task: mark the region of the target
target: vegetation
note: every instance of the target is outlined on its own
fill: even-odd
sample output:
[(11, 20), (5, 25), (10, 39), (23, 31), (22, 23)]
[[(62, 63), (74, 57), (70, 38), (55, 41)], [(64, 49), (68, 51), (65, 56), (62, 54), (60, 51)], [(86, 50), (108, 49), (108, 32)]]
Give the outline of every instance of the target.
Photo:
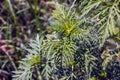
[[(29, 24), (31, 26), (35, 25), (33, 26), (37, 27), (34, 34), (36, 35), (35, 39), (29, 40), (23, 40), (26, 44), (18, 48), (16, 45), (16, 52), (19, 51), (21, 55), (16, 54), (18, 55), (16, 56), (22, 56), (18, 59), (16, 60), (19, 62), (14, 62), (10, 54), (11, 52), (13, 55), (13, 52), (4, 50), (1, 46), (1, 48), (6, 54), (8, 57), (11, 64), (14, 68), (14, 70), (12, 70), (12, 80), (119, 80), (120, 78), (120, 69), (119, 71), (120, 65), (120, 23), (119, 25), (120, 19), (120, 1), (118, 0), (65, 0), (65, 2), (61, 0), (55, 1), (54, 0), (50, 1), (47, 1), (41, 0), (47, 4), (50, 4), (50, 6), (54, 6), (50, 15), (51, 16), (49, 22), (48, 20), (47, 28), (43, 28), (47, 22), (43, 24), (40, 22), (41, 20), (39, 13), (42, 13), (42, 10), (40, 10), (38, 2), (39, 2), (39, 0), (35, 0), (33, 5), (31, 0), (26, 0), (26, 3), (28, 3), (31, 10), (28, 10), (34, 18), (33, 19)], [(15, 26), (19, 24), (17, 21), (17, 14), (15, 14), (15, 13), (10, 0), (6, 0), (4, 4), (9, 4), (12, 19), (13, 19), (12, 25), (8, 24), (7, 22), (3, 25), (11, 26), (5, 29), (7, 29), (6, 34), (8, 37), (11, 35), (10, 31), (12, 29), (18, 30)], [(18, 11), (18, 14), (26, 14), (23, 9), (22, 11)], [(32, 33), (27, 32), (30, 33), (26, 36), (30, 36)], [(9, 39), (13, 40), (12, 35)], [(2, 65), (6, 65), (4, 61)], [(1, 30), (3, 29), (2, 27)], [(19, 35), (21, 34), (16, 34)], [(8, 46), (9, 48), (9, 43)]]

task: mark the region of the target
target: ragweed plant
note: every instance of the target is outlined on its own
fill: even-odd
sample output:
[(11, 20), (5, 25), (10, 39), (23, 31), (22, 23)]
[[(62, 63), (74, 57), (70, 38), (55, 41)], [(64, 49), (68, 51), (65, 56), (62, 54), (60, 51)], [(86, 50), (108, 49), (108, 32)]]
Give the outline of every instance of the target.
[[(112, 51), (114, 53), (109, 52), (109, 50), (111, 50), (111, 49), (107, 49), (108, 50), (107, 54), (104, 50), (102, 53), (101, 57), (106, 56), (103, 59), (102, 67), (104, 71), (109, 64), (107, 64), (113, 62), (110, 60), (113, 60), (113, 56), (115, 56), (115, 54), (112, 54), (115, 53), (116, 53), (115, 49), (119, 49), (119, 44), (117, 44), (119, 41), (119, 35), (120, 23), (119, 25), (120, 19), (120, 0), (80, 0), (81, 3), (80, 8), (81, 11), (80, 12), (81, 14), (80, 19), (84, 20), (85, 18), (85, 23), (91, 23), (90, 25), (94, 26), (92, 28), (92, 32), (94, 31), (98, 38), (99, 38), (100, 42), (101, 45), (98, 46), (100, 47), (102, 45), (106, 45), (110, 47), (112, 47), (115, 45), (109, 45), (113, 42), (107, 43), (109, 44), (104, 44), (106, 40), (107, 40), (111, 37), (117, 37), (118, 41), (114, 43), (116, 43), (118, 47), (114, 47), (114, 50), (113, 48)], [(114, 38), (113, 40), (115, 41)], [(88, 24), (87, 26), (89, 26)]]
[(41, 54), (40, 50), (41, 52), (41, 40), (40, 42), (39, 37), (37, 34), (36, 40), (33, 40), (32, 43), (29, 44), (30, 48), (23, 48), (29, 52), (26, 56), (27, 57), (23, 58), (20, 62), (19, 60), (19, 65), (20, 63), (18, 70), (13, 72), (14, 73), (16, 74), (13, 76), (13, 78), (15, 80), (32, 80), (32, 74), (34, 70), (34, 68), (36, 65), (40, 65), (41, 64), (41, 60), (42, 60), (40, 56)]
[[(36, 71), (37, 75), (37, 79), (40, 80), (44, 79), (43, 78), (43, 77), (48, 80), (50, 80), (48, 79), (52, 76), (50, 75), (55, 69), (56, 71), (56, 67), (54, 61), (54, 55), (53, 57), (48, 54), (51, 53), (51, 49), (49, 47), (48, 51), (43, 51), (44, 49), (42, 48), (46, 48), (44, 46), (44, 41), (42, 37), (41, 38), (37, 35), (36, 39), (31, 41), (33, 42), (29, 44), (29, 48), (24, 47), (26, 48), (24, 48), (28, 53), (25, 58), (24, 58), (20, 61), (19, 62), (20, 65), (19, 66), (18, 70), (13, 72), (14, 73), (13, 78), (15, 80), (32, 80), (33, 75), (35, 75), (32, 73)], [(37, 68), (37, 72), (36, 70)], [(47, 49), (47, 46), (46, 47)], [(40, 69), (41, 68), (43, 69)]]
[(81, 28), (80, 25), (82, 22), (82, 21), (78, 19), (75, 15), (76, 11), (72, 9), (73, 7), (72, 5), (70, 9), (68, 9), (63, 6), (59, 4), (55, 5), (57, 6), (57, 9), (53, 11), (53, 17), (55, 18), (55, 22), (51, 23), (52, 29), (54, 31), (58, 34), (61, 34), (62, 38), (63, 37), (69, 38), (68, 37), (72, 39), (76, 39), (77, 37), (77, 39), (85, 35), (87, 33), (86, 29), (85, 31), (83, 25)]
[[(28, 52), (27, 57), (23, 59), (19, 62), (20, 64), (20, 68), (19, 66), (18, 71), (14, 71), (15, 75), (13, 76), (15, 80), (29, 80), (33, 78), (34, 76), (33, 72), (35, 72), (37, 68), (37, 79), (40, 80), (51, 80), (49, 79), (58, 80), (64, 80), (69, 79), (73, 80), (78, 78), (75, 76), (79, 74), (74, 72), (75, 67), (79, 65), (81, 71), (85, 71), (83, 73), (87, 75), (87, 79), (92, 80), (96, 79), (93, 74), (93, 69), (96, 69), (98, 65), (96, 64), (98, 60), (96, 56), (96, 55), (100, 58), (105, 56), (103, 63), (102, 62), (101, 67), (102, 65), (104, 72), (109, 62), (109, 60), (111, 60), (113, 56), (111, 55), (107, 55), (110, 53), (104, 53), (100, 56), (102, 52), (99, 51), (100, 47), (99, 46), (104, 43), (104, 42), (108, 37), (113, 36), (118, 34), (118, 31), (116, 31), (119, 27), (118, 28), (119, 24), (116, 22), (119, 22), (119, 12), (120, 14), (119, 6), (120, 1), (118, 0), (83, 0), (81, 3), (81, 15), (80, 17), (76, 16), (76, 10), (74, 9), (75, 1), (77, 0), (75, 0), (70, 8), (66, 8), (66, 7), (56, 3), (56, 10), (53, 11), (53, 19), (51, 23), (51, 29), (52, 33), (50, 34), (45, 35), (45, 38), (40, 39), (39, 35), (30, 45), (29, 44), (30, 48), (25, 48)], [(71, 72), (68, 74), (63, 70), (66, 68), (70, 68)], [(91, 21), (89, 23), (93, 23), (89, 26), (87, 21)], [(76, 55), (80, 55), (78, 57), (74, 56)], [(97, 41), (101, 40), (101, 42)], [(77, 51), (78, 49), (78, 53), (76, 53)], [(60, 71), (60, 73), (56, 73)], [(80, 66), (82, 65), (83, 67)], [(79, 67), (78, 70), (79, 72)]]
[[(21, 80), (25, 79), (27, 80), (32, 79), (32, 74), (36, 66), (41, 66), (43, 68), (42, 71), (37, 71), (39, 72), (38, 77), (39, 79), (43, 79), (44, 78), (48, 80), (51, 78), (52, 78), (53, 73), (57, 70), (57, 67), (62, 67), (60, 68), (68, 67), (72, 67), (73, 69), (74, 63), (74, 53), (76, 52), (77, 48), (75, 41), (74, 43), (74, 38), (78, 39), (85, 34), (86, 34), (85, 30), (79, 27), (79, 26), (81, 23), (81, 21), (77, 20), (77, 18), (75, 16), (75, 11), (72, 12), (72, 7), (70, 9), (68, 9), (61, 5), (57, 4), (57, 9), (53, 11), (53, 15), (55, 19), (55, 21), (51, 26), (54, 33), (54, 35), (53, 36), (49, 35), (46, 35), (46, 38), (48, 39), (40, 40), (38, 35), (35, 41), (34, 39), (33, 41), (30, 45), (29, 44), (30, 48), (26, 48), (26, 49), (29, 53), (26, 58), (21, 61), (20, 62), (20, 66), (19, 70), (14, 72), (17, 75), (14, 75), (15, 79)], [(23, 68), (25, 67), (21, 65), (23, 64), (27, 67), (26, 65), (30, 66), (28, 67), (30, 68)], [(70, 76), (72, 77), (73, 76), (73, 72)], [(27, 72), (21, 72), (21, 70)], [(72, 6), (74, 5), (74, 2), (73, 4)], [(24, 76), (26, 75), (27, 77)]]
[[(82, 9), (81, 13), (81, 15), (82, 13), (81, 18), (85, 17), (88, 18), (88, 16), (93, 23), (94, 20), (94, 28), (97, 28), (97, 32), (99, 32), (99, 34), (103, 41), (104, 42), (106, 38), (108, 38), (110, 36), (116, 35), (118, 33), (120, 25), (119, 23), (120, 21), (120, 0), (83, 0), (81, 3), (81, 8), (82, 6), (81, 11)], [(86, 7), (83, 7), (84, 6)]]

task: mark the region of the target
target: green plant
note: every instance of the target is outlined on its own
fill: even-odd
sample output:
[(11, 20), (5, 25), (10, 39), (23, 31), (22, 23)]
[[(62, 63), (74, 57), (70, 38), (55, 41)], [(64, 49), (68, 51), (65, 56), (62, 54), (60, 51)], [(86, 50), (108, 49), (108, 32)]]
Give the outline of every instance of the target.
[(111, 61), (112, 63), (112, 60), (115, 55), (114, 54), (110, 54), (110, 52), (106, 51), (104, 51), (101, 56), (104, 60), (102, 64), (103, 70), (106, 70), (106, 68)]
[[(102, 38), (104, 44), (105, 39), (109, 37), (110, 36), (112, 36), (118, 34), (120, 25), (118, 22), (120, 21), (120, 8), (119, 10), (120, 1), (118, 0), (83, 0), (81, 4), (82, 5), (81, 14), (82, 12), (81, 18), (84, 17), (86, 17), (87, 20), (88, 16), (89, 18), (90, 16), (89, 21), (93, 21), (95, 22), (93, 26), (94, 26), (94, 30), (96, 27), (98, 31), (97, 32), (101, 35), (98, 37)], [(85, 5), (87, 6), (83, 8), (84, 5)]]
[(55, 19), (55, 22), (51, 23), (52, 27), (52, 31), (54, 31), (58, 34), (62, 34), (61, 35), (60, 37), (64, 38), (64, 37), (74, 40), (72, 39), (77, 39), (84, 36), (84, 38), (86, 34), (87, 36), (87, 30), (85, 30), (83, 26), (79, 26), (82, 24), (82, 20), (79, 20), (75, 15), (76, 11), (71, 8), (74, 6), (74, 2), (73, 5), (69, 8), (71, 9), (68, 9), (63, 6), (59, 4), (55, 5), (57, 6), (57, 8), (54, 12), (53, 10), (53, 15)]
[[(21, 80), (26, 79), (26, 80), (31, 79), (32, 75), (33, 70), (34, 72), (34, 67), (39, 65), (39, 66), (43, 67), (42, 71), (38, 71), (40, 72), (41, 77), (45, 77), (48, 80), (50, 79), (52, 75), (51, 73), (55, 73), (53, 72), (55, 71), (57, 66), (63, 67), (67, 67), (68, 66), (72, 67), (74, 63), (74, 54), (77, 48), (74, 41), (73, 40), (74, 36), (72, 35), (81, 35), (85, 33), (81, 27), (81, 29), (79, 28), (80, 22), (80, 20), (78, 23), (74, 17), (75, 12), (72, 13), (71, 8), (70, 9), (66, 9), (62, 6), (58, 4), (58, 9), (54, 11), (53, 15), (55, 16), (56, 22), (52, 24), (53, 30), (52, 28), (53, 32), (57, 32), (55, 34), (60, 36), (52, 36), (54, 37), (52, 38), (57, 37), (57, 39), (52, 39), (50, 35), (47, 36), (47, 39), (43, 40), (39, 40), (39, 36), (38, 35), (35, 41), (34, 39), (30, 45), (28, 45), (32, 48), (26, 49), (29, 53), (26, 58), (25, 58), (21, 61), (20, 62), (20, 66), (17, 71), (14, 72), (16, 75), (12, 77), (16, 77), (15, 79)], [(63, 32), (63, 35), (58, 35), (61, 34), (62, 34)], [(63, 25), (60, 24), (63, 23)], [(60, 17), (63, 16), (62, 18)], [(64, 24), (63, 22), (64, 20)], [(45, 58), (45, 62), (44, 60)], [(39, 79), (41, 79), (40, 77)], [(60, 28), (62, 29), (59, 29)], [(26, 68), (27, 67), (29, 68)]]
[[(80, 70), (85, 72), (84, 73), (84, 77), (86, 77), (90, 80), (95, 80), (99, 78), (94, 76), (96, 75), (92, 75), (92, 72), (96, 69), (98, 70), (97, 66), (97, 62), (99, 58), (103, 58), (103, 63), (101, 63), (101, 65), (102, 69), (98, 71), (105, 71), (108, 64), (113, 58), (114, 55), (109, 52), (105, 52), (105, 48), (102, 53), (101, 51), (100, 53), (102, 43), (102, 47), (108, 37), (116, 35), (118, 36), (119, 35), (119, 31), (115, 31), (119, 28), (119, 24), (116, 22), (120, 20), (119, 16), (120, 18), (119, 12), (120, 14), (119, 6), (120, 1), (116, 0), (114, 0), (112, 5), (112, 0), (83, 0), (83, 1), (80, 6), (81, 6), (81, 15), (78, 19), (78, 17), (74, 8), (76, 0), (75, 0), (70, 8), (64, 8), (66, 7), (57, 3), (56, 4), (56, 10), (53, 11), (53, 16), (54, 18), (51, 23), (51, 28), (52, 34), (48, 34), (44, 36), (46, 37), (40, 38), (37, 34), (37, 36), (36, 40), (33, 40), (31, 44), (30, 43), (29, 48), (25, 48), (28, 52), (27, 57), (23, 59), (19, 62), (20, 64), (18, 71), (14, 71), (15, 75), (13, 76), (15, 80), (27, 80), (32, 79), (32, 78), (35, 74), (32, 73), (36, 72), (37, 78), (39, 80), (45, 79), (47, 80), (51, 79), (60, 80), (72, 79), (70, 80), (76, 79), (77, 74), (74, 71), (76, 66), (78, 65), (82, 65), (83, 67), (80, 66)], [(65, 73), (64, 68), (70, 68), (72, 72), (68, 75)], [(59, 72), (59, 69), (61, 69), (61, 73), (56, 75), (56, 72)], [(100, 75), (106, 77), (107, 73), (104, 74)], [(78, 57), (74, 56), (76, 55), (80, 55)], [(100, 52), (94, 52), (98, 50)], [(79, 41), (81, 43), (78, 45)], [(98, 55), (99, 53), (99, 56), (95, 56)], [(97, 43), (94, 42), (99, 42)], [(78, 49), (78, 54), (77, 52)], [(81, 60), (78, 59), (80, 58)], [(40, 70), (38, 69), (41, 68)]]
[(13, 78), (15, 80), (25, 80), (23, 79), (27, 80), (31, 80), (32, 79), (32, 75), (34, 68), (36, 65), (40, 65), (41, 64), (41, 60), (42, 60), (40, 57), (40, 55), (42, 55), (40, 51), (41, 51), (41, 40), (40, 42), (39, 37), (37, 34), (36, 40), (33, 40), (32, 43), (29, 44), (30, 48), (25, 48), (25, 50), (27, 50), (29, 52), (26, 56), (26, 58), (23, 58), (20, 62), (19, 60), (20, 65), (17, 71), (12, 72), (16, 74), (13, 76)]

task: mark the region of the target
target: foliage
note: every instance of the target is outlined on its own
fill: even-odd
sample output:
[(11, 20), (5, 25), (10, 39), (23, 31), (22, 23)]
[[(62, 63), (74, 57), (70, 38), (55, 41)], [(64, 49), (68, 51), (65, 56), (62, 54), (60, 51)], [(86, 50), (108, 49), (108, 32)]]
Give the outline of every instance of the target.
[(75, 15), (76, 11), (71, 8), (74, 6), (74, 2), (71, 7), (68, 9), (63, 6), (59, 4), (55, 5), (57, 6), (57, 9), (53, 11), (53, 15), (55, 19), (55, 22), (52, 23), (53, 28), (52, 26), (52, 31), (56, 31), (54, 32), (61, 34), (61, 37), (69, 37), (71, 39), (79, 39), (79, 38), (84, 36), (88, 34), (87, 32), (88, 31), (83, 28), (85, 27), (80, 27), (80, 26), (82, 22), (82, 21), (78, 19)]
[(119, 34), (119, 28), (120, 24), (118, 23), (120, 20), (120, 12), (119, 8), (120, 2), (119, 0), (83, 0), (81, 4), (83, 6), (87, 5), (85, 6), (87, 7), (82, 8), (84, 7), (82, 7), (81, 11), (82, 9), (81, 13), (82, 12), (81, 18), (84, 17), (88, 18), (90, 22), (91, 21), (93, 21), (96, 23), (93, 25), (95, 29), (96, 27), (98, 31), (96, 32), (99, 32), (100, 36), (102, 39), (102, 40), (106, 41), (104, 40), (110, 36), (116, 35)]
[(40, 54), (41, 48), (41, 43), (39, 39), (39, 38), (38, 34), (35, 41), (34, 39), (31, 44), (30, 42), (29, 46), (32, 48), (28, 49), (24, 48), (29, 52), (26, 56), (27, 57), (22, 59), (24, 60), (19, 61), (20, 65), (18, 69), (18, 71), (13, 72), (16, 74), (12, 77), (14, 77), (14, 80), (25, 80), (23, 79), (27, 80), (31, 80), (32, 78), (32, 73), (34, 69), (34, 65), (39, 65), (41, 62), (41, 57), (40, 59), (41, 52)]
[[(75, 1), (70, 0), (72, 4), (71, 5), (69, 9), (69, 5), (67, 5), (56, 3), (51, 3), (55, 6), (55, 10), (53, 10), (52, 17), (50, 23), (50, 33), (49, 30), (47, 35), (41, 33), (43, 32), (39, 32), (42, 34), (41, 36), (37, 35), (36, 39), (31, 41), (28, 46), (21, 49), (25, 49), (26, 56), (19, 61), (18, 60), (19, 65), (18, 70), (14, 71), (13, 72), (13, 79), (16, 80), (84, 80), (82, 79), (89, 80), (102, 80), (111, 79), (115, 80), (119, 79), (119, 69), (118, 71), (119, 66), (116, 66), (117, 62), (119, 62), (120, 60), (119, 52), (120, 48), (120, 38), (119, 40), (120, 34), (120, 23), (119, 25), (120, 17), (120, 1), (118, 0), (73, 0)], [(34, 4), (36, 4), (33, 8), (33, 4), (28, 0), (25, 2), (29, 3), (30, 10), (33, 16), (35, 17), (35, 24), (38, 28), (40, 25), (38, 16), (39, 10), (37, 10), (38, 4), (37, 4), (37, 0), (35, 0)], [(9, 3), (11, 13), (14, 21), (17, 21), (16, 20), (16, 15), (13, 10), (11, 4), (12, 3), (8, 0), (7, 1), (8, 5)], [(113, 78), (108, 76), (112, 74), (114, 74)], [(14, 22), (16, 26), (17, 23), (18, 22)], [(34, 19), (33, 21), (30, 23), (34, 23)], [(109, 71), (110, 68), (111, 74)], [(31, 11), (32, 9), (34, 12)], [(79, 11), (76, 10), (79, 9)], [(7, 34), (10, 35), (10, 33)], [(79, 2), (81, 3), (76, 3)]]

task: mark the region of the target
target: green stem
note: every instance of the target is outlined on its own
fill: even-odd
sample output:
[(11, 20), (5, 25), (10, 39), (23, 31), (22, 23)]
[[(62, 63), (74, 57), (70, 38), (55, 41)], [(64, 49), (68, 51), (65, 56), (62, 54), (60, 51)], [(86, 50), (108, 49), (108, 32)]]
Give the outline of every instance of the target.
[(9, 6), (10, 10), (14, 20), (15, 26), (17, 23), (17, 19), (14, 11), (10, 0), (7, 0), (7, 2)]
[(6, 54), (11, 62), (12, 65), (17, 72), (17, 68), (13, 60), (7, 51)]

